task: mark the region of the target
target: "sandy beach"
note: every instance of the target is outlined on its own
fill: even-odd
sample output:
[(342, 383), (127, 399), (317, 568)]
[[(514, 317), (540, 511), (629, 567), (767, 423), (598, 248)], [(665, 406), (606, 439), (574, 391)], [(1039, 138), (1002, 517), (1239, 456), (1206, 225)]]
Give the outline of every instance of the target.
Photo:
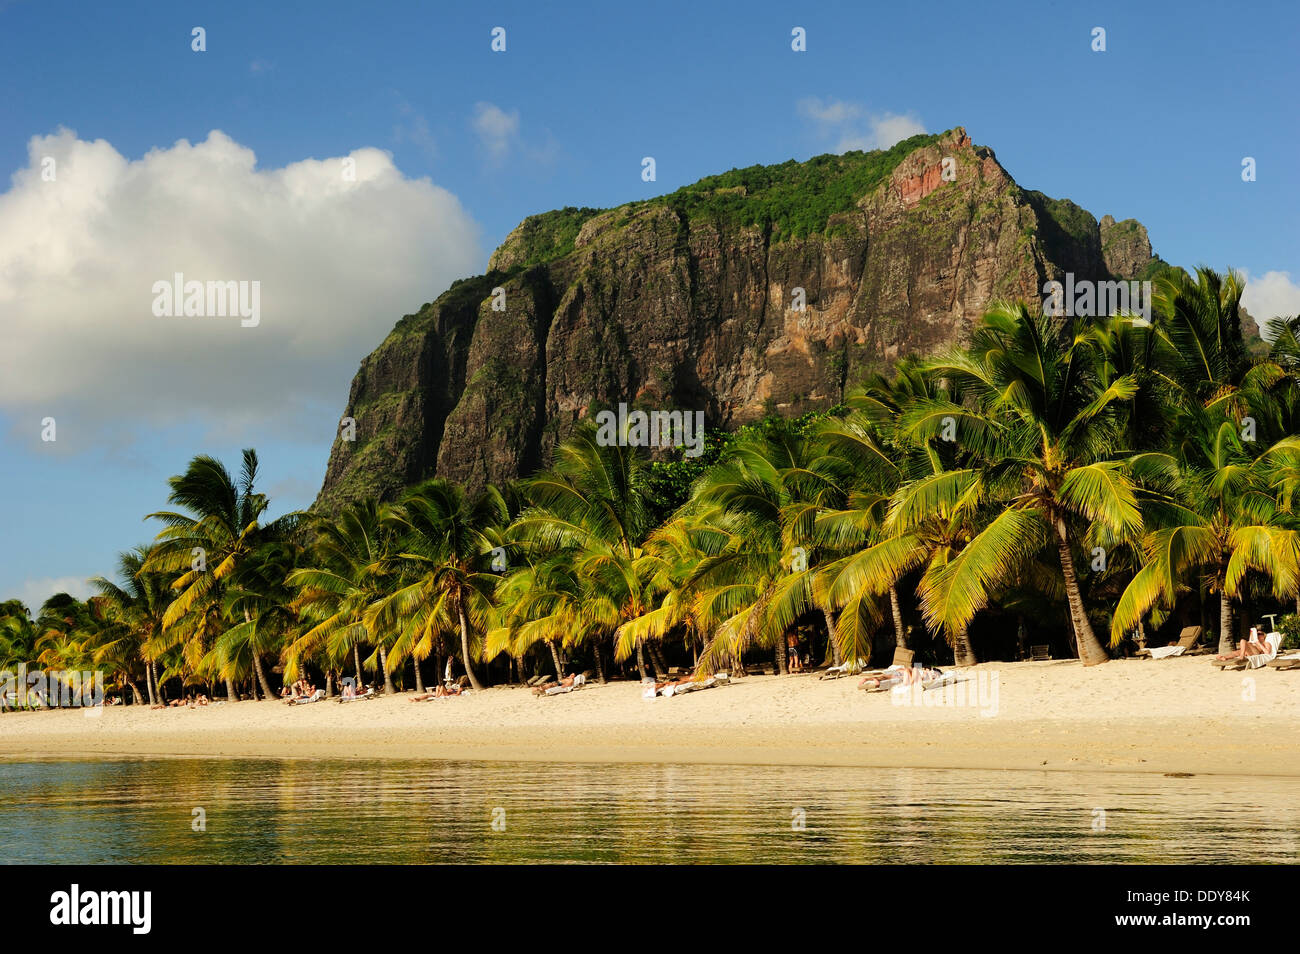
[(640, 686), (629, 682), (594, 685), (570, 694), (541, 699), (521, 687), (498, 687), (465, 697), (411, 703), (411, 692), (343, 706), (331, 700), (303, 707), (265, 701), (156, 711), (140, 706), (4, 714), (0, 719), (0, 755), (7, 757), (144, 756), (325, 758), (423, 758), (496, 760), (838, 765), (1300, 776), (1300, 671), (1220, 672), (1201, 657), (1158, 661), (1120, 660), (1089, 669), (1071, 661), (985, 664), (962, 672), (965, 681), (947, 690), (902, 696), (859, 691), (856, 677), (824, 682), (811, 675), (755, 676), (677, 698), (643, 699)]

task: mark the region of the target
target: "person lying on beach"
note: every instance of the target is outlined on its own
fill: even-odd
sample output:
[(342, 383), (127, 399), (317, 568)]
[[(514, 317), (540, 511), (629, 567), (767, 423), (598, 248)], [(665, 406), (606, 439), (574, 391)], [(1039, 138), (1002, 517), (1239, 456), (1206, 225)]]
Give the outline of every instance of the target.
[(294, 704), (310, 700), (314, 696), (317, 691), (314, 686), (304, 680), (294, 683), (294, 693), (290, 698), (282, 700), (287, 704)]
[(579, 675), (575, 673), (565, 677), (556, 683), (539, 686), (533, 689), (535, 695), (542, 695), (546, 694), (547, 690), (556, 688), (571, 687), (575, 685), (575, 681)]
[(939, 678), (942, 674), (941, 670), (921, 667), (904, 667), (895, 665), (887, 668), (883, 673), (865, 677), (859, 684), (858, 688), (869, 690), (891, 689), (896, 686), (927, 682)]
[(356, 698), (357, 694), (354, 683), (348, 681), (343, 687), (341, 695), (343, 699), (352, 699)]
[(1244, 659), (1249, 656), (1268, 654), (1271, 650), (1261, 637), (1257, 627), (1251, 627), (1249, 639), (1239, 640), (1237, 650), (1231, 653), (1214, 656), (1214, 661), (1222, 661), (1234, 659)]
[(438, 686), (435, 690), (414, 695), (411, 700), (413, 702), (426, 701), (430, 699), (447, 697), (460, 695), (461, 691), (458, 685), (449, 686)]
[(689, 675), (677, 680), (671, 680), (655, 683), (655, 689), (656, 693), (662, 693), (664, 689), (671, 687), (676, 687), (685, 685), (694, 681), (694, 677)]

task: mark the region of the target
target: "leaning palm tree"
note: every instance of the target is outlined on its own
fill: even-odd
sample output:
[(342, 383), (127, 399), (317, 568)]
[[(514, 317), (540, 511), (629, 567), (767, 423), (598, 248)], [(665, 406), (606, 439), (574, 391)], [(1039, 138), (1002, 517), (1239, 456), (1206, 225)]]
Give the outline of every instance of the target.
[(415, 632), (432, 635), (444, 631), (449, 620), (459, 631), (462, 662), (473, 689), (483, 688), (474, 672), (470, 630), (473, 623), (481, 630), (488, 620), (488, 608), (500, 578), (490, 570), (494, 537), (491, 532), (507, 520), (506, 502), (493, 487), (471, 500), (460, 486), (444, 479), (432, 479), (410, 490), (392, 513), (393, 525), (400, 537), (398, 560), (407, 583), (375, 605), (372, 628), (394, 618)]

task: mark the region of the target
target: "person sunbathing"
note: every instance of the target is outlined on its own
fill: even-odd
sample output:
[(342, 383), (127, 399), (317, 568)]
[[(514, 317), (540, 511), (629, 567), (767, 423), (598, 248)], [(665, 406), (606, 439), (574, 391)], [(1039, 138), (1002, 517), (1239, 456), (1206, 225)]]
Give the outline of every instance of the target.
[(417, 694), (411, 698), (412, 702), (426, 701), (435, 698), (441, 698), (451, 696), (458, 696), (461, 692), (459, 685), (444, 686), (437, 686), (433, 691)]
[(663, 682), (655, 682), (655, 689), (656, 693), (662, 693), (665, 688), (683, 686), (693, 682), (694, 678), (691, 674), (676, 680), (667, 680)]
[(1214, 657), (1214, 661), (1223, 661), (1235, 659), (1244, 659), (1249, 656), (1268, 654), (1271, 650), (1261, 637), (1257, 627), (1251, 627), (1249, 639), (1239, 640), (1237, 650), (1227, 654), (1219, 654)]
[(865, 677), (859, 684), (858, 688), (868, 690), (891, 689), (896, 686), (923, 683), (939, 678), (942, 674), (941, 670), (921, 667), (904, 667), (895, 665), (889, 667), (882, 673)]
[(548, 690), (575, 686), (575, 681), (579, 678), (577, 673), (565, 677), (557, 683), (546, 684), (533, 689), (535, 695), (544, 695)]

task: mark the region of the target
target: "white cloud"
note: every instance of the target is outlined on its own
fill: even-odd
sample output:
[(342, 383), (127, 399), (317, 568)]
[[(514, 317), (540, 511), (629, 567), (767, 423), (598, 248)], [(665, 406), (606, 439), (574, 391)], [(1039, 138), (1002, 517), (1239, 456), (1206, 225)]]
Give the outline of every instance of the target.
[(474, 114), (471, 124), (481, 143), (492, 159), (498, 161), (504, 158), (519, 133), (520, 117), (518, 110), (507, 112), (490, 102), (480, 102), (475, 105)]
[(24, 603), (33, 617), (38, 615), (40, 606), (49, 598), (59, 593), (67, 593), (75, 598), (84, 600), (96, 592), (89, 584), (87, 579), (69, 576), (26, 579), (21, 585), (15, 597)]
[(1292, 281), (1288, 271), (1269, 271), (1257, 278), (1246, 273), (1247, 284), (1242, 296), (1241, 304), (1262, 327), (1273, 317), (1300, 315), (1300, 286)]
[(861, 105), (840, 100), (822, 100), (816, 97), (809, 97), (800, 101), (797, 106), (799, 114), (812, 122), (821, 138), (836, 140), (835, 152), (840, 153), (852, 150), (864, 150), (887, 149), (906, 138), (926, 131), (924, 124), (912, 114), (897, 115), (892, 113), (872, 114)]
[[(217, 130), (197, 145), (184, 140), (129, 161), (104, 140), (88, 142), (62, 130), (29, 142), (29, 166), (16, 172), (0, 204), (0, 408), (35, 442), (41, 417), (57, 419), (59, 450), (126, 440), (154, 429), (176, 425), (233, 440), (272, 429), (279, 435), (318, 438), (343, 409), (348, 383), (360, 359), (377, 346), (398, 319), (480, 265), (479, 230), (454, 195), (424, 179), (406, 179), (387, 153), (369, 147), (354, 150), (355, 182), (344, 178), (345, 158), (307, 159), (280, 168), (258, 169), (254, 153)], [(260, 281), (261, 317), (258, 327), (242, 327), (238, 318), (161, 318), (153, 316), (153, 285), (179, 272), (189, 281)], [(44, 157), (54, 159), (55, 181), (42, 179)]]

